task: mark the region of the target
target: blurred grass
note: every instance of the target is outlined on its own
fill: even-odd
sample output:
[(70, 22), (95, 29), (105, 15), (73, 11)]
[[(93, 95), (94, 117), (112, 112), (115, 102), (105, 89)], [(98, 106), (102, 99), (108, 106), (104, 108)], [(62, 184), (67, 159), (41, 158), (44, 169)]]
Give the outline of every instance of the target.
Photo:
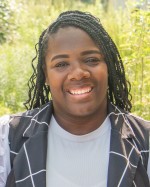
[(25, 110), (23, 103), (27, 98), (27, 81), (32, 72), (31, 65), (31, 60), (35, 55), (34, 46), (37, 42), (40, 34), (51, 22), (55, 20), (62, 11), (71, 10), (80, 10), (90, 12), (97, 17), (99, 17), (102, 23), (117, 45), (121, 54), (126, 70), (126, 74), (132, 85), (132, 93), (133, 97), (132, 101), (133, 107), (132, 112), (146, 119), (150, 119), (150, 46), (150, 33), (149, 29), (150, 23), (150, 14), (149, 9), (137, 9), (134, 3), (128, 2), (127, 4), (127, 8), (123, 10), (118, 8), (117, 10), (110, 6), (108, 12), (104, 11), (102, 6), (99, 2), (99, 0), (95, 0), (94, 3), (84, 3), (78, 0), (61, 0), (63, 1), (55, 0), (29, 0), (31, 1), (23, 0), (13, 0), (13, 8), (14, 12), (13, 17), (15, 28), (15, 32), (11, 32), (11, 36), (8, 41), (0, 45), (0, 71), (1, 69), (0, 78), (0, 116), (7, 113), (14, 113)]

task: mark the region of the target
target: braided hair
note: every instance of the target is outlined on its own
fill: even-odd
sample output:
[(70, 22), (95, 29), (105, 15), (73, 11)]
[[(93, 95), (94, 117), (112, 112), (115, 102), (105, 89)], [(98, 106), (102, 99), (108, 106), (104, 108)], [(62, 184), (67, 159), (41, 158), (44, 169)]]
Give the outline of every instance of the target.
[[(114, 105), (118, 106), (127, 111), (131, 111), (132, 106), (131, 104), (130, 83), (126, 80), (124, 66), (121, 57), (115, 44), (111, 38), (105, 30), (100, 22), (100, 20), (89, 13), (78, 11), (68, 11), (61, 13), (58, 17), (47, 29), (43, 31), (39, 39), (39, 41), (35, 46), (36, 51), (36, 55), (32, 62), (33, 73), (28, 82), (29, 91), (28, 94), (28, 100), (24, 104), (27, 109), (32, 109), (40, 106), (46, 103), (50, 100), (50, 89), (45, 83), (45, 76), (44, 72), (43, 67), (45, 63), (45, 55), (48, 45), (49, 36), (55, 33), (61, 28), (70, 26), (82, 29), (84, 31), (89, 35), (101, 50), (104, 56), (105, 61), (107, 65), (108, 71), (108, 98)], [(34, 66), (34, 62), (37, 58), (38, 60), (36, 67)]]

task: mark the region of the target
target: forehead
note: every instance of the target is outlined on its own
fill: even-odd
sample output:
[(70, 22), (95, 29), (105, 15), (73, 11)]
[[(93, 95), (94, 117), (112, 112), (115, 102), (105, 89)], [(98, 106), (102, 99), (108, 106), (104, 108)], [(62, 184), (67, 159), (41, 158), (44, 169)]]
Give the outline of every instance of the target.
[(51, 50), (55, 48), (59, 49), (61, 46), (61, 48), (63, 47), (64, 49), (70, 47), (71, 50), (72, 46), (74, 48), (90, 47), (94, 47), (98, 48), (97, 44), (94, 41), (88, 34), (88, 33), (79, 28), (74, 28), (76, 27), (68, 26), (70, 27), (59, 28), (57, 32), (50, 35), (49, 38), (48, 45), (49, 51), (51, 48)]

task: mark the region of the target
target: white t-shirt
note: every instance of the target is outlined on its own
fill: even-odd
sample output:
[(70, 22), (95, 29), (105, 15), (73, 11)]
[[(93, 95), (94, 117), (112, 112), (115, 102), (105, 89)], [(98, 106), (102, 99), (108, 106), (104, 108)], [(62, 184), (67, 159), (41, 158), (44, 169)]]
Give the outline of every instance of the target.
[(88, 134), (84, 135), (74, 135), (68, 132), (61, 128), (53, 117), (52, 117), (49, 128), (48, 135), (48, 143), (47, 158), (46, 187), (59, 187), (63, 186), (68, 187), (107, 187), (107, 176), (108, 170), (109, 154), (110, 140), (111, 124), (108, 116), (103, 123), (99, 128), (92, 132)]

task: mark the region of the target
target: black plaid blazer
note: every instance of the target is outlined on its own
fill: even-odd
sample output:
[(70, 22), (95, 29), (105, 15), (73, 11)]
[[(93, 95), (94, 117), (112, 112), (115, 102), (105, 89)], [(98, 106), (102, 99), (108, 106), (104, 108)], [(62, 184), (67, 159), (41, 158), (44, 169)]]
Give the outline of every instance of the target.
[[(111, 124), (111, 129), (110, 151), (108, 171), (108, 176), (107, 187), (150, 187), (147, 171), (147, 167), (149, 154), (149, 132), (150, 122), (142, 120), (127, 113), (113, 105), (109, 103), (108, 108), (108, 115), (110, 116)], [(12, 169), (8, 177), (6, 187), (46, 187), (46, 165), (47, 145), (47, 141), (48, 127), (53, 110), (52, 104), (53, 103), (49, 102), (41, 108), (32, 110), (22, 114), (11, 117), (9, 139), (10, 139), (11, 159)]]

